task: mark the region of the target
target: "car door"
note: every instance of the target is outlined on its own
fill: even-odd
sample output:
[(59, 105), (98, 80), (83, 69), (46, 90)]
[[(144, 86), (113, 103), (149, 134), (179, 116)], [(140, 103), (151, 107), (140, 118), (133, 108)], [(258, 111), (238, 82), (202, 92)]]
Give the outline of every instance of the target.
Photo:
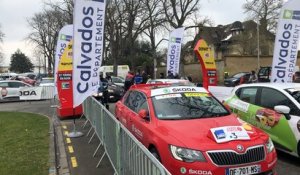
[[(297, 152), (297, 143), (299, 139), (295, 136), (292, 125), (296, 127), (298, 122), (299, 118), (298, 116), (300, 112), (296, 105), (284, 94), (278, 90), (273, 88), (267, 87), (262, 87), (258, 101), (258, 105), (262, 108), (256, 112), (256, 117), (260, 117), (260, 125), (271, 137), (274, 142), (283, 149), (284, 149), (290, 152)], [(291, 119), (282, 114), (277, 113), (273, 108), (278, 105), (282, 105), (287, 106), (291, 109), (290, 113)], [(298, 117), (298, 120), (294, 119)]]
[(134, 91), (128, 91), (124, 96), (122, 101), (118, 101), (116, 104), (116, 109), (115, 113), (120, 122), (128, 129), (129, 129), (129, 116), (131, 115), (132, 111), (131, 106), (132, 102), (131, 102), (133, 97), (132, 96), (134, 95)]
[(20, 96), (20, 87), (24, 87), (27, 85), (21, 82), (19, 82), (15, 81), (17, 82), (11, 81), (13, 82), (8, 82), (8, 87), (9, 85), (8, 90), (8, 96), (12, 96), (17, 97), (15, 96)]
[(138, 113), (141, 109), (145, 109), (145, 110), (149, 111), (148, 106), (147, 98), (146, 97), (142, 92), (136, 91), (135, 90), (135, 95), (133, 99), (132, 100), (132, 109), (133, 113), (131, 114), (129, 119), (130, 123), (130, 128), (131, 132), (135, 135), (137, 139), (145, 145), (147, 145), (148, 141), (148, 131), (150, 126), (149, 125), (150, 121), (150, 117), (146, 120), (141, 118)]
[(269, 134), (271, 138), (275, 143), (279, 147), (291, 152), (297, 150), (297, 142), (292, 130), (289, 125), (289, 122), (283, 114), (277, 113), (273, 108), (278, 105), (283, 105), (287, 106), (291, 108), (291, 112), (296, 112), (297, 107), (281, 92), (273, 88), (265, 87), (244, 87), (236, 90), (236, 95), (238, 99), (232, 98), (228, 103), (231, 107), (233, 112), (238, 114), (238, 116), (247, 122), (262, 129)]

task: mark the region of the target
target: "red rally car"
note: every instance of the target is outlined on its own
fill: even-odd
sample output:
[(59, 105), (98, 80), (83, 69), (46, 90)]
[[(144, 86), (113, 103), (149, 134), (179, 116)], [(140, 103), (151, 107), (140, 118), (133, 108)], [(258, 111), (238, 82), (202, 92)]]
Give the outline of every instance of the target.
[(204, 88), (189, 86), (151, 85), (135, 85), (130, 88), (124, 96), (122, 100), (116, 103), (115, 113), (118, 120), (131, 131), (142, 144), (174, 175), (181, 175), (186, 174), (195, 175), (244, 175), (249, 174), (272, 175), (276, 174), (275, 170), (275, 165), (277, 161), (277, 156), (272, 142), (267, 134), (239, 119), (226, 108)]

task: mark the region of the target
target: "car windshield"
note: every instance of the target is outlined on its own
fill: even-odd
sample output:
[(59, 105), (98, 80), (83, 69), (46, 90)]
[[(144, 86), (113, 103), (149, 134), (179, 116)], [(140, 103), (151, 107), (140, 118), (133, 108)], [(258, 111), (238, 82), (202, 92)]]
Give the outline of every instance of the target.
[(299, 104), (300, 102), (300, 89), (287, 89), (284, 91), (287, 91)]
[(244, 75), (246, 74), (244, 73), (239, 73), (232, 76), (235, 78), (239, 78), (243, 76)]
[(153, 104), (157, 118), (164, 120), (178, 120), (191, 119), (208, 118), (224, 116), (229, 115), (228, 110), (219, 102), (213, 97), (206, 93), (180, 93), (176, 94), (172, 94), (162, 95), (152, 97)]

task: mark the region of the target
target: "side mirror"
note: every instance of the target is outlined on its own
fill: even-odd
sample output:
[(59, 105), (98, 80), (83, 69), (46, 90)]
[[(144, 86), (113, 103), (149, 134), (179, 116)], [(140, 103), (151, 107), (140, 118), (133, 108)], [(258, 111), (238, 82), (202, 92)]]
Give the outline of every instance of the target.
[(290, 108), (287, 106), (282, 105), (278, 105), (274, 107), (274, 110), (279, 113), (284, 115), (288, 121), (289, 120), (291, 119), (291, 118), (289, 114), (290, 112)]
[(143, 109), (141, 109), (138, 113), (139, 117), (145, 120), (149, 119), (148, 118), (148, 116), (149, 112), (147, 110)]

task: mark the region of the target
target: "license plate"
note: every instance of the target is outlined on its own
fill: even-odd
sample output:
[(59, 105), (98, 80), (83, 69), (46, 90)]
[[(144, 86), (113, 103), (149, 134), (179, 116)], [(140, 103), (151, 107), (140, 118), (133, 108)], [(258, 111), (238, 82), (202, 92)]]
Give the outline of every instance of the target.
[(253, 165), (251, 166), (240, 167), (234, 168), (227, 168), (226, 171), (226, 175), (247, 175), (256, 174), (261, 172), (261, 166), (259, 165)]

